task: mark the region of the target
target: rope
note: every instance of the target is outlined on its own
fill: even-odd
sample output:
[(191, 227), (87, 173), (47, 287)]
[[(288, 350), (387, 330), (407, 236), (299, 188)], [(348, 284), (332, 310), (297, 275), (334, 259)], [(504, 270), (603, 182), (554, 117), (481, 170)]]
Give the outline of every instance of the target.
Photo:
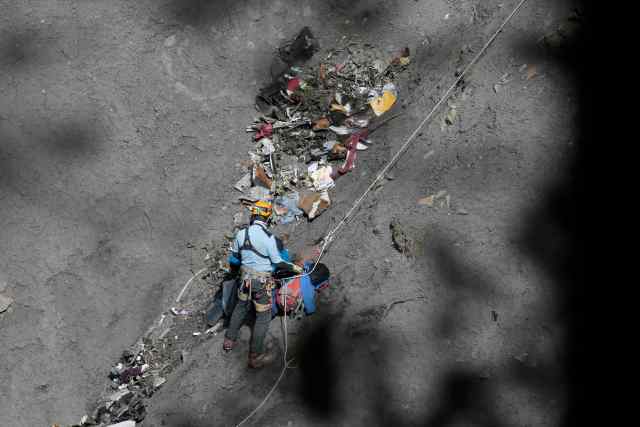
[[(309, 272), (294, 276), (291, 278), (301, 277), (309, 275), (314, 271), (320, 260), (340, 229), (356, 211), (362, 202), (378, 183), (395, 164), (399, 158), (406, 150), (413, 141), (422, 128), (431, 118), (440, 106), (449, 98), (451, 93), (464, 77), (470, 69), (479, 59), (507, 24), (519, 10), (527, 0), (521, 0), (515, 8), (506, 18), (495, 32), (471, 61), (463, 70), (454, 82), (447, 90), (410, 135), (397, 152), (383, 168), (359, 198), (357, 199), (349, 210), (333, 229), (324, 237), (322, 246), (313, 267)], [(284, 366), (278, 378), (273, 386), (259, 405), (235, 427), (239, 427), (249, 420), (266, 403), (278, 386), (285, 374), (290, 362), (286, 360), (288, 345), (286, 322), (286, 309), (283, 317), (284, 349)]]
[(511, 13), (503, 22), (497, 30), (460, 74), (439, 100), (411, 134), (397, 152), (371, 183), (360, 197), (356, 200), (351, 208), (333, 230), (326, 235), (325, 241), (330, 244), (338, 230), (342, 227), (355, 212), (362, 202), (389, 170), (406, 150), (425, 124), (433, 115), (442, 104), (449, 98), (451, 93), (465, 76), (470, 68), (474, 65), (487, 49), (510, 20), (527, 0), (521, 0), (520, 2)]
[(287, 287), (289, 279), (282, 282), (283, 284), (284, 292), (282, 292), (282, 305), (284, 308), (284, 314), (281, 319), (282, 325), (284, 347), (283, 360), (283, 368), (275, 383), (260, 404), (253, 410), (241, 421), (235, 427), (239, 427), (249, 420), (252, 416), (260, 410), (266, 403), (278, 386), (285, 374), (287, 369), (293, 360), (287, 362), (288, 344), (287, 315), (286, 310)]
[(176, 299), (176, 303), (179, 303), (184, 293), (194, 278), (198, 277), (208, 269), (205, 267), (196, 273), (187, 281), (178, 295)]

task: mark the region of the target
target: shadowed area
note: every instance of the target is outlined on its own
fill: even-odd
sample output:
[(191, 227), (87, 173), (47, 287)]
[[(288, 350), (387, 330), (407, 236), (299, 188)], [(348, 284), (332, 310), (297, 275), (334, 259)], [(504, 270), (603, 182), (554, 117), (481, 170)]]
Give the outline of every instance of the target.
[(40, 140), (45, 149), (58, 154), (88, 154), (95, 153), (101, 145), (102, 141), (105, 136), (101, 134), (101, 126), (98, 118), (89, 116), (82, 118), (74, 118), (54, 125), (49, 129), (41, 132)]
[(15, 31), (4, 30), (0, 32), (0, 66), (11, 67), (17, 68), (25, 65), (37, 57), (39, 48), (37, 40), (37, 30), (21, 29), (23, 30)]
[(174, 21), (182, 25), (187, 25), (199, 28), (207, 29), (209, 25), (214, 24), (220, 21), (229, 19), (229, 11), (235, 4), (235, 2), (228, 0), (161, 0), (157, 3), (160, 4), (159, 13), (171, 21)]

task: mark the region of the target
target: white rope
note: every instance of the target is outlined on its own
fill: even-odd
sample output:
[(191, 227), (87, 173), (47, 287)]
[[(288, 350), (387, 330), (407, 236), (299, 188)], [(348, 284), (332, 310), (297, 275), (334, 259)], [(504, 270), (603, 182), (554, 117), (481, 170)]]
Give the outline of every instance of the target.
[(196, 273), (187, 281), (178, 295), (176, 299), (176, 303), (179, 303), (184, 293), (194, 278), (198, 277), (207, 270), (207, 266)]
[[(361, 203), (405, 151), (426, 123), (443, 103), (448, 99), (451, 93), (467, 73), (470, 68), (474, 65), (491, 44), (506, 25), (519, 10), (527, 0), (521, 0), (512, 12), (503, 22), (498, 29), (486, 43), (478, 53), (464, 69), (453, 83), (405, 141), (398, 151), (381, 171), (335, 227), (325, 236), (320, 252), (317, 257), (313, 267), (309, 272), (298, 275), (290, 278), (302, 277), (309, 275), (313, 272), (324, 254), (328, 246), (333, 240), (337, 232), (355, 212)], [(278, 386), (285, 374), (290, 362), (286, 360), (288, 343), (286, 324), (286, 303), (284, 303), (285, 313), (283, 317), (284, 345), (284, 366), (278, 378), (273, 386), (259, 405), (235, 427), (239, 427), (249, 420), (266, 403)]]
[(398, 151), (376, 177), (361, 196), (356, 200), (351, 208), (333, 230), (329, 232), (325, 238), (326, 242), (330, 243), (334, 238), (335, 233), (340, 229), (355, 212), (361, 203), (388, 171), (405, 151), (426, 123), (443, 103), (448, 99), (451, 93), (459, 83), (465, 76), (470, 68), (474, 65), (510, 20), (527, 0), (521, 0), (520, 2), (507, 18), (503, 22), (498, 29), (461, 73), (451, 86), (447, 90), (439, 100), (411, 134)]
[(281, 319), (282, 324), (284, 348), (283, 359), (283, 368), (279, 376), (273, 386), (259, 405), (240, 422), (235, 426), (237, 427), (241, 426), (247, 421), (264, 406), (283, 378), (289, 365), (293, 360), (287, 362), (288, 344), (287, 315), (287, 292), (289, 279), (284, 281), (283, 288), (285, 292), (281, 292), (282, 296), (282, 305), (284, 308), (284, 314)]

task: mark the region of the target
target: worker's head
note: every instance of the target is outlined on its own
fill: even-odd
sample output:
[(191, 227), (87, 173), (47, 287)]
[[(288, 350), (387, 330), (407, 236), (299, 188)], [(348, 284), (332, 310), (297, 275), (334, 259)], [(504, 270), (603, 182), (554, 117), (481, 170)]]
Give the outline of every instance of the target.
[(252, 205), (250, 210), (251, 212), (251, 221), (257, 220), (265, 222), (268, 222), (271, 217), (272, 213), (272, 203), (268, 201), (264, 200), (259, 200)]

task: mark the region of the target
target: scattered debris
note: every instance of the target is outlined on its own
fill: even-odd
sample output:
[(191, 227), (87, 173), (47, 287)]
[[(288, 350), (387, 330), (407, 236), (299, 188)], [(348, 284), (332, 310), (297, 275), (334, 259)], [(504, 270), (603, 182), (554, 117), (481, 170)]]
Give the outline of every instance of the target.
[(315, 52), (319, 49), (319, 44), (308, 27), (304, 27), (299, 33), (293, 41), (287, 43), (278, 50), (279, 55), (282, 60), (288, 64), (291, 65), (305, 61), (311, 58)]
[[(279, 50), (280, 58), (289, 65), (266, 86), (261, 89), (256, 97), (256, 107), (261, 114), (247, 129), (258, 143), (256, 149), (249, 153), (252, 165), (251, 183), (244, 177), (235, 187), (243, 193), (240, 200), (253, 201), (260, 199), (277, 200), (274, 210), (277, 224), (293, 223), (302, 212), (311, 220), (329, 207), (330, 197), (327, 191), (334, 187), (337, 178), (353, 170), (356, 166), (357, 153), (371, 148), (369, 125), (374, 130), (385, 122), (377, 123), (377, 118), (391, 109), (398, 99), (398, 90), (394, 81), (396, 75), (406, 69), (411, 60), (409, 47), (405, 47), (392, 59), (384, 59), (382, 52), (374, 52), (371, 46), (358, 47), (357, 43), (349, 42), (347, 46), (333, 48), (317, 66), (306, 66), (306, 62), (318, 49), (317, 43), (308, 28), (304, 28), (294, 40)], [(296, 206), (289, 202), (291, 194), (300, 193)]]
[(184, 309), (179, 309), (175, 307), (172, 307), (170, 310), (172, 314), (173, 314), (176, 316), (186, 316), (191, 314), (191, 311)]
[(5, 311), (10, 307), (13, 302), (13, 299), (4, 295), (0, 294), (0, 313), (4, 312)]
[(396, 101), (397, 97), (397, 92), (395, 87), (392, 83), (388, 83), (383, 86), (382, 93), (373, 92), (374, 96), (370, 98), (369, 104), (376, 116), (380, 116), (387, 111), (393, 106)]
[(529, 64), (526, 70), (526, 74), (525, 76), (526, 80), (530, 80), (537, 76), (538, 75), (536, 66)]
[(274, 209), (278, 218), (278, 223), (285, 224), (296, 221), (298, 217), (303, 215), (304, 212), (298, 207), (299, 199), (299, 195), (296, 191), (291, 193), (275, 198)]
[(272, 136), (273, 130), (273, 125), (270, 123), (264, 123), (259, 129), (254, 138), (257, 142), (258, 141), (264, 138), (269, 138)]
[(259, 165), (255, 165), (253, 172), (253, 179), (254, 185), (261, 186), (268, 190), (271, 190), (273, 182), (271, 178), (268, 175), (265, 169)]
[(251, 187), (251, 174), (247, 172), (234, 186), (234, 188), (243, 193), (249, 188)]
[(433, 207), (436, 201), (442, 201), (444, 198), (444, 202), (442, 205), (449, 207), (450, 203), (450, 197), (444, 189), (439, 192), (420, 199), (418, 199), (417, 203), (424, 206)]
[(120, 422), (116, 424), (112, 424), (106, 427), (135, 427), (136, 424), (135, 421), (129, 420), (121, 422)]
[(453, 125), (454, 122), (457, 116), (457, 108), (455, 104), (450, 104), (447, 112), (445, 118), (445, 123), (450, 126)]
[(408, 255), (412, 253), (414, 248), (414, 244), (413, 240), (409, 237), (410, 233), (407, 233), (397, 218), (394, 218), (390, 224), (390, 228), (392, 235), (392, 240), (395, 248), (401, 253), (405, 255)]
[(318, 166), (318, 163), (312, 163), (308, 169), (309, 175), (312, 182), (314, 188), (318, 191), (322, 191), (327, 190), (335, 185), (332, 178), (333, 170), (331, 166)]
[(503, 86), (507, 84), (512, 80), (510, 79), (511, 73), (509, 72), (505, 72), (500, 78), (497, 83), (494, 84), (493, 88), (495, 93), (498, 93), (502, 86)]
[[(345, 45), (335, 47), (315, 66), (305, 64), (319, 49), (317, 40), (306, 26), (295, 38), (277, 51), (283, 64), (271, 83), (258, 91), (255, 101), (259, 115), (247, 128), (252, 146), (248, 151), (248, 159), (235, 163), (244, 173), (235, 184), (241, 206), (260, 200), (273, 200), (276, 224), (294, 223), (304, 215), (311, 221), (331, 206), (331, 192), (339, 178), (356, 168), (357, 153), (371, 149), (373, 142), (369, 137), (370, 133), (397, 116), (379, 118), (393, 108), (398, 99), (398, 89), (395, 82), (397, 75), (405, 70), (411, 61), (409, 48), (404, 48), (392, 58), (365, 45), (343, 39)], [(131, 427), (145, 418), (146, 412), (144, 401), (166, 382), (167, 376), (180, 364), (186, 362), (192, 346), (200, 340), (194, 337), (219, 333), (223, 327), (222, 322), (206, 331), (197, 307), (186, 306), (170, 308), (172, 316), (165, 313), (158, 323), (157, 331), (151, 329), (136, 346), (134, 351), (125, 351), (109, 373), (111, 393), (101, 400), (85, 424), (105, 426), (116, 423)], [(220, 284), (227, 269), (226, 256), (234, 233), (229, 232), (216, 251), (207, 251), (205, 262), (207, 272), (201, 279)], [(402, 253), (408, 253), (412, 244), (407, 235), (401, 238), (402, 230), (392, 225), (394, 243)], [(243, 209), (232, 217), (236, 228), (248, 223), (248, 212)], [(0, 299), (0, 308), (12, 303)], [(174, 37), (166, 40), (167, 45), (175, 45)]]
[(401, 52), (400, 55), (392, 60), (391, 64), (396, 65), (400, 65), (405, 66), (409, 64), (410, 62), (410, 51), (408, 47), (404, 47)]
[(223, 321), (219, 321), (217, 324), (210, 328), (205, 331), (205, 334), (209, 334), (214, 333), (212, 334), (217, 335), (223, 328)]
[(304, 211), (304, 212), (310, 220), (315, 218), (330, 206), (330, 200), (327, 191), (321, 192), (313, 192), (305, 194), (301, 197), (299, 202), (298, 207)]
[(424, 205), (429, 207), (433, 207), (434, 201), (434, 195), (432, 195), (419, 199), (417, 203), (420, 205)]
[(159, 376), (155, 376), (153, 380), (153, 387), (157, 389), (158, 388), (163, 385), (166, 381), (166, 378)]

